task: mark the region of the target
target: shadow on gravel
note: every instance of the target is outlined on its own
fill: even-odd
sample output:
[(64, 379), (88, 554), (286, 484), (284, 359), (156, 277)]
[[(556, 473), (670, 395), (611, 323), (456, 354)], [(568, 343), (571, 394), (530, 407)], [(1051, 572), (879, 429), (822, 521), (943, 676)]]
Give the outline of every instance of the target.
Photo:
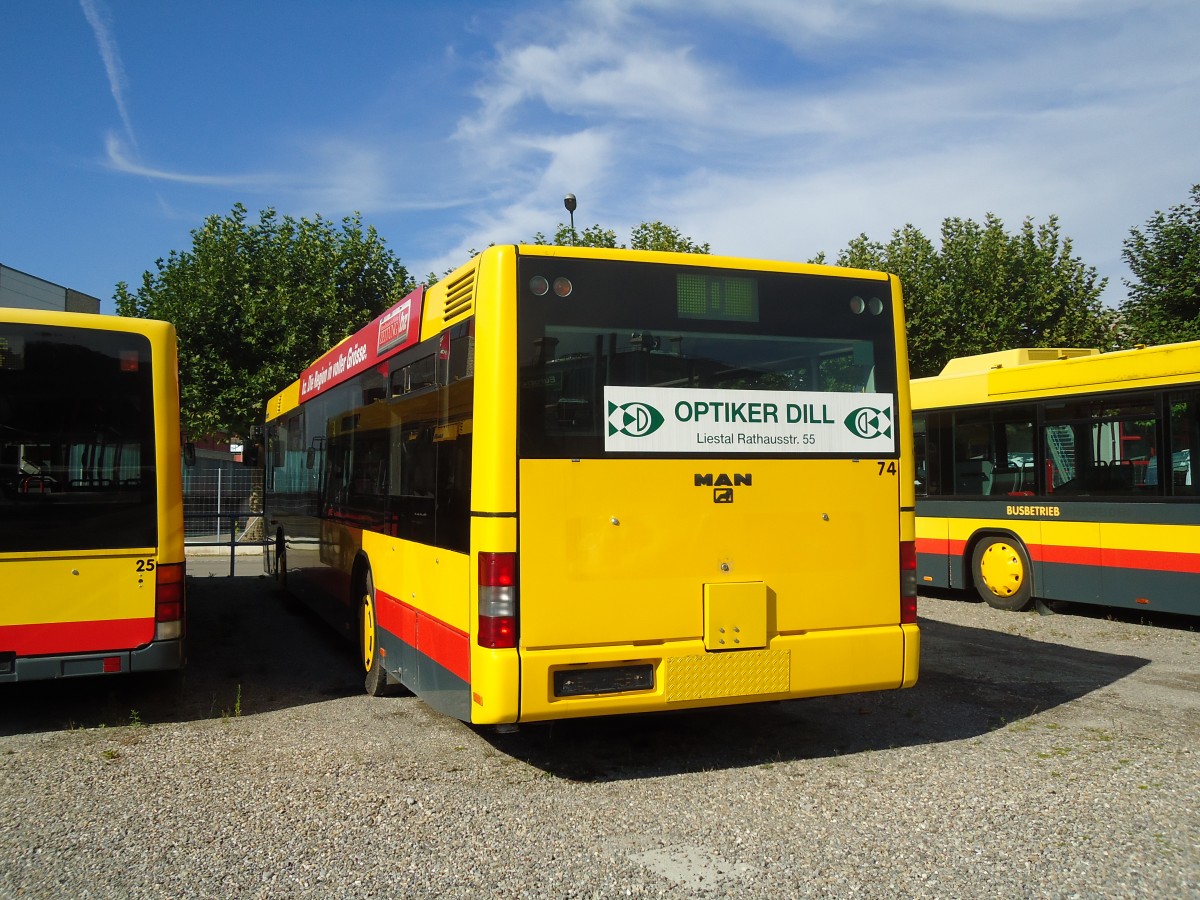
[[(970, 738), (1069, 702), (1136, 672), (1148, 660), (1045, 643), (1001, 632), (922, 619), (922, 672), (917, 686), (909, 690), (672, 713), (574, 720), (523, 727), (517, 734), (500, 736), (485, 728), (476, 732), (498, 751), (558, 777), (582, 781), (627, 780), (706, 770), (765, 765), (774, 761), (820, 758)], [(312, 614), (285, 606), (268, 578), (255, 576), (189, 579), (189, 664), (183, 672), (0, 685), (0, 736), (91, 726), (200, 720), (249, 715), (362, 694), (362, 676), (352, 647)], [(409, 697), (380, 703), (420, 703)]]
[(1023, 718), (1055, 708), (1130, 675), (1149, 662), (1142, 658), (1076, 649), (989, 630), (922, 619), (922, 669), (917, 687), (907, 690), (663, 714), (575, 720), (527, 726), (513, 736), (479, 732), (499, 750), (560, 778), (582, 781), (626, 780), (716, 769), (757, 766), (779, 761), (823, 758), (976, 737)]
[[(1045, 615), (1060, 615), (1067, 619), (1074, 617), (1104, 620), (1151, 627), (1193, 632), (1200, 628), (1200, 620), (1197, 616), (1177, 614), (1145, 609), (1131, 609), (1063, 601), (1042, 601)], [(974, 591), (934, 588), (922, 585), (921, 594), (951, 602), (983, 606), (983, 602)]]
[(364, 688), (352, 647), (309, 612), (285, 606), (270, 580), (257, 574), (230, 578), (188, 578), (188, 664), (182, 672), (126, 675), (0, 685), (0, 735), (74, 728), (200, 720), (258, 713), (360, 694)]

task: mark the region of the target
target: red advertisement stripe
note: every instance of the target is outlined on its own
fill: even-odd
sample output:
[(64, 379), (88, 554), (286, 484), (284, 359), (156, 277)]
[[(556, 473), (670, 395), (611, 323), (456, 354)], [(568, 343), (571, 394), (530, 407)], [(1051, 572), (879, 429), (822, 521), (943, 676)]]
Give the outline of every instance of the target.
[(0, 626), (0, 651), (15, 651), (18, 656), (51, 655), (126, 651), (147, 643), (154, 637), (155, 623), (152, 618), (140, 618), (58, 623), (44, 623)]
[(379, 627), (385, 629), (439, 664), (464, 681), (470, 682), (470, 642), (468, 634), (377, 589), (376, 594), (376, 603)]

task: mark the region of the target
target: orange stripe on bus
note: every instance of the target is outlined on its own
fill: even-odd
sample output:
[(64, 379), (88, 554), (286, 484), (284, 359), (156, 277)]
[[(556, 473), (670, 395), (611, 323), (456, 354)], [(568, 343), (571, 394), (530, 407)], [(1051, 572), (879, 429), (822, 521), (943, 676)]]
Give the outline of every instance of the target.
[(15, 651), (18, 656), (35, 655), (56, 655), (127, 651), (150, 642), (156, 630), (153, 617), (58, 623), (38, 623), (0, 626), (0, 652)]
[(381, 591), (376, 588), (376, 605), (379, 627), (385, 629), (439, 664), (464, 681), (470, 682), (470, 640), (468, 634)]

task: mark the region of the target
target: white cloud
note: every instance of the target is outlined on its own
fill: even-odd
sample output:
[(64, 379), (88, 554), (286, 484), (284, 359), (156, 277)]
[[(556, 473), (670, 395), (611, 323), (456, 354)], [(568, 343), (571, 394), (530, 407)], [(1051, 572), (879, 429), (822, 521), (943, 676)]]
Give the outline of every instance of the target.
[(94, 33), (111, 91), (128, 140), (135, 148), (137, 142), (125, 99), (126, 79), (118, 45), (109, 27), (110, 15), (101, 0), (80, 0), (82, 9), (87, 20)]

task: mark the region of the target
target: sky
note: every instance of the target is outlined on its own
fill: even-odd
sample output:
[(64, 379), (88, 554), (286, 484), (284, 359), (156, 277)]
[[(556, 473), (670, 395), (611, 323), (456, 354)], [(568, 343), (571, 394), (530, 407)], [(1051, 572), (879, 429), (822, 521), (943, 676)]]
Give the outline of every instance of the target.
[(1115, 306), (1125, 295), (1122, 241), (1157, 212), (1184, 203), (1200, 176), (1200, 3), (1190, 0), (540, 0), (477, 2), (398, 0), (220, 0), (162, 3), (151, 0), (0, 0), (0, 264), (100, 298), (108, 314), (117, 281), (135, 288), (160, 257), (192, 247), (192, 231), (241, 202), (256, 221), (260, 210), (337, 222), (357, 211), (416, 278), (465, 263), (469, 250), (549, 234), (568, 219), (562, 197), (576, 194), (575, 226), (612, 228), (623, 243), (638, 223), (660, 220), (724, 255), (804, 261), (824, 250), (831, 259), (859, 233), (881, 242), (909, 223), (936, 241), (944, 219), (1000, 216), (1010, 233), (1055, 214), (1076, 255), (1110, 281), (1102, 299)]

